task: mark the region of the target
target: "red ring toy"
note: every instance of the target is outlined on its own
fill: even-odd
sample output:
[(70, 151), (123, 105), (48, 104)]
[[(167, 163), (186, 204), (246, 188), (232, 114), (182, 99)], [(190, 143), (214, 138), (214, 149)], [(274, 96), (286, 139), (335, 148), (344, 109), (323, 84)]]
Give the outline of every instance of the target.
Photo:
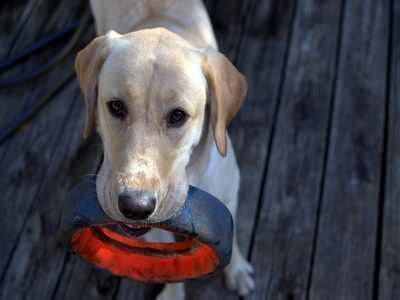
[(231, 214), (222, 202), (206, 192), (192, 186), (189, 187), (187, 199), (177, 215), (163, 222), (151, 224), (137, 224), (136, 228), (160, 228), (180, 235), (184, 239), (171, 243), (153, 243), (123, 235), (117, 231), (110, 229), (110, 225), (119, 224), (108, 217), (101, 208), (97, 199), (95, 182), (92, 178), (80, 184), (72, 190), (66, 204), (63, 221), (60, 230), (63, 239), (71, 248), (75, 252), (88, 261), (117, 275), (145, 282), (174, 282), (206, 276), (225, 267), (230, 262), (233, 232), (233, 223)]

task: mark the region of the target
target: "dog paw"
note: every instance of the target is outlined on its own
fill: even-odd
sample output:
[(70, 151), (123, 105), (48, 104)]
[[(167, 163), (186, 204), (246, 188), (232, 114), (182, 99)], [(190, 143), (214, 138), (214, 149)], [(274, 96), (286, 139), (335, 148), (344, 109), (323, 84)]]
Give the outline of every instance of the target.
[(231, 262), (225, 269), (224, 274), (225, 272), (225, 279), (227, 287), (231, 290), (236, 292), (239, 296), (245, 296), (251, 293), (254, 289), (255, 285), (253, 277), (254, 271), (252, 266), (241, 256), (235, 260)]
[(162, 291), (160, 293), (156, 298), (156, 300), (184, 300), (185, 298), (185, 292), (183, 283), (178, 283), (174, 284), (166, 284)]

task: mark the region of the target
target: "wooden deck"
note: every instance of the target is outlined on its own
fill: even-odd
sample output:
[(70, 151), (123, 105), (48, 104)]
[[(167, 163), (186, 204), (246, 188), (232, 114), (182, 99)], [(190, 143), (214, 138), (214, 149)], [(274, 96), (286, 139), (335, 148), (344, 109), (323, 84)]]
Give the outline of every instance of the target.
[[(239, 213), (239, 233), (240, 245), (255, 267), (256, 290), (248, 299), (295, 300), (299, 299), (400, 300), (400, 1), (392, 0), (228, 0), (224, 1), (208, 0), (207, 4), (221, 48), (247, 77), (249, 84), (247, 102), (230, 129), (242, 173)], [(44, 300), (49, 299), (153, 299), (161, 286), (147, 285), (118, 278), (95, 268), (67, 252), (54, 239), (66, 193), (82, 175), (93, 172), (99, 160), (101, 148), (98, 140), (82, 141), (81, 134), (83, 123), (83, 104), (76, 79), (71, 79), (39, 116), (15, 136), (0, 145), (0, 212), (0, 298), (9, 300), (20, 299)], [(86, 4), (78, 0), (60, 1), (42, 0), (8, 1), (0, 3), (0, 60), (13, 56), (41, 37), (59, 31), (72, 21), (78, 19), (87, 8)], [(34, 104), (67, 73), (73, 71), (73, 54), (44, 77), (17, 87), (0, 90), (0, 127)], [(188, 285), (188, 299), (238, 299), (235, 295), (225, 290), (221, 275), (211, 279), (194, 281)], [(3, 75), (11, 76), (45, 63), (62, 47), (62, 42), (35, 56), (26, 63)], [(94, 36), (92, 26), (81, 40), (82, 46)]]

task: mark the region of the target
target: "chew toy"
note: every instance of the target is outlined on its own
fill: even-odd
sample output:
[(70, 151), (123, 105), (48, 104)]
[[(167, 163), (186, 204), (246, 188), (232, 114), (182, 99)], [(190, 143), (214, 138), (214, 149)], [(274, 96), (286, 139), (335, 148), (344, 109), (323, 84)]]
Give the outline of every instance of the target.
[(171, 243), (155, 243), (147, 242), (140, 238), (126, 235), (115, 229), (125, 225), (114, 221), (107, 216), (99, 205), (97, 198), (95, 181), (91, 179), (83, 182), (72, 190), (67, 200), (60, 232), (63, 240), (78, 254), (88, 261), (101, 268), (107, 269), (116, 275), (147, 282), (176, 282), (208, 275), (225, 267), (230, 262), (233, 232), (233, 223), (231, 214), (222, 202), (211, 195), (190, 185), (187, 198), (183, 206), (177, 214), (170, 219), (163, 222), (150, 224), (140, 224), (130, 223), (128, 228), (133, 228), (139, 232), (154, 228), (158, 228), (172, 232), (181, 236), (178, 241)]

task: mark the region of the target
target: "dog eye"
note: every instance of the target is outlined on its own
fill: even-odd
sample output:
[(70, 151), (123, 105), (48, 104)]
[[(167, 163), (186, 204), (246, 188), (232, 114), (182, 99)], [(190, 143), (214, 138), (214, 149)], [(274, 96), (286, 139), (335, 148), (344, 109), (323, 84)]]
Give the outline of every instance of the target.
[(182, 126), (185, 122), (188, 116), (186, 112), (181, 109), (177, 108), (178, 109), (174, 109), (168, 114), (167, 118), (168, 126), (171, 127), (178, 127)]
[(112, 116), (113, 116), (122, 120), (125, 119), (126, 116), (128, 112), (126, 107), (123, 101), (119, 100), (113, 100), (108, 102), (107, 101), (107, 105), (108, 109)]

